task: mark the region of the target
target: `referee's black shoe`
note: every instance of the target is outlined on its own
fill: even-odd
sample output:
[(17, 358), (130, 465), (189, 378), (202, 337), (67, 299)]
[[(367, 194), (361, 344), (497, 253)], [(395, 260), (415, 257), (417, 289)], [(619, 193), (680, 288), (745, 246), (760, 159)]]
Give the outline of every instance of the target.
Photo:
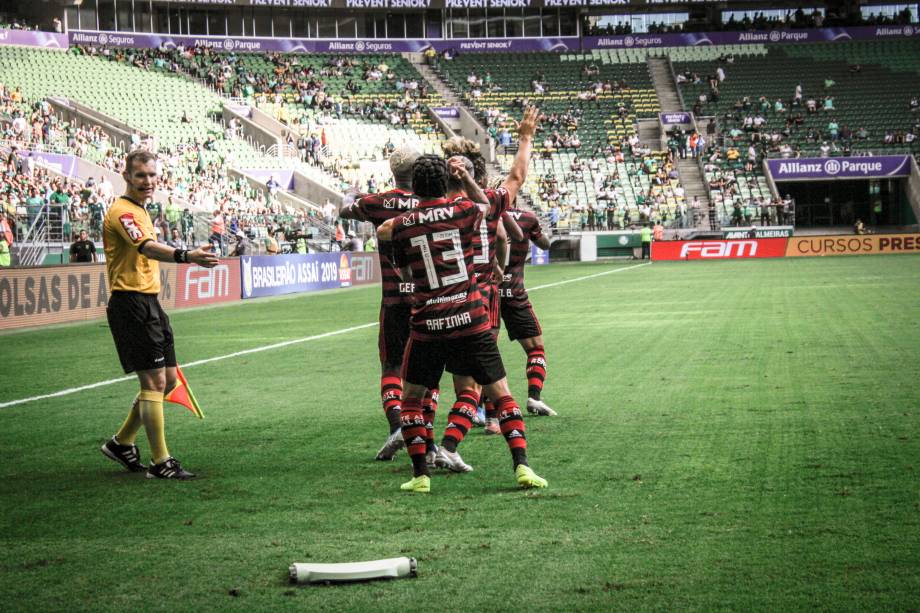
[(121, 464), (127, 469), (132, 472), (140, 472), (146, 470), (147, 466), (140, 462), (140, 458), (138, 449), (136, 445), (124, 445), (117, 443), (114, 436), (101, 447), (101, 452), (109, 458)]
[(196, 475), (183, 469), (180, 464), (175, 458), (170, 457), (160, 464), (152, 464), (146, 474), (146, 478), (151, 479), (169, 479), (186, 480), (195, 478)]

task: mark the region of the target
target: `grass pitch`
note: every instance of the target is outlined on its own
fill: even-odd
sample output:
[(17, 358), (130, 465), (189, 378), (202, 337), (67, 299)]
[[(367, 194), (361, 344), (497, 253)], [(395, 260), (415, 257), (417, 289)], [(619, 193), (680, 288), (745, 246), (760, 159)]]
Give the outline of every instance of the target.
[[(375, 327), (198, 366), (186, 372), (208, 418), (202, 423), (178, 406), (167, 407), (167, 433), (172, 453), (203, 478), (188, 483), (150, 482), (104, 459), (97, 448), (121, 424), (137, 386), (124, 382), (0, 410), (0, 606), (4, 610), (243, 610), (285, 608), (304, 610), (656, 610), (917, 609), (920, 582), (920, 257), (875, 256), (822, 259), (656, 264), (546, 288), (531, 295), (545, 332), (549, 369), (545, 398), (561, 417), (527, 419), (531, 463), (551, 484), (546, 491), (516, 491), (505, 441), (473, 430), (461, 450), (476, 471), (466, 475), (436, 474), (429, 497), (400, 494), (397, 486), (411, 474), (403, 452), (393, 464), (372, 461), (387, 432), (379, 402)], [(376, 321), (379, 303), (377, 287), (172, 313), (181, 363)], [(102, 322), (1, 335), (0, 403), (120, 376), (108, 329)], [(418, 558), (418, 579), (329, 587), (292, 588), (285, 580), (291, 561), (355, 561), (402, 555)], [(624, 265), (561, 265), (527, 270), (530, 287), (591, 275)], [(525, 398), (524, 352), (503, 339), (502, 349), (516, 397)], [(439, 439), (453, 395), (445, 392), (436, 427)]]

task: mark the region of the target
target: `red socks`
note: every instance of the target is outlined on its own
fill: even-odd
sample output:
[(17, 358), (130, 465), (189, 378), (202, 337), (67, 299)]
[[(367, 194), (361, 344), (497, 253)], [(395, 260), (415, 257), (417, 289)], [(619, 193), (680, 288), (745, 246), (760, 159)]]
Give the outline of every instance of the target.
[(526, 374), (528, 381), (528, 397), (539, 400), (543, 387), (546, 375), (546, 361), (544, 349), (541, 345), (527, 351), (527, 359)]
[(426, 392), (422, 402), (422, 410), (425, 423), (426, 433), (426, 442), (428, 450), (432, 450), (434, 443), (434, 428), (433, 426), (438, 406), (439, 394), (439, 389), (435, 388)]
[(425, 459), (426, 450), (425, 429), (425, 423), (422, 411), (422, 398), (406, 398), (402, 402), (400, 417), (403, 438), (409, 455), (412, 461), (415, 475), (427, 474)]
[(390, 433), (395, 432), (400, 426), (400, 407), (402, 396), (402, 381), (400, 377), (389, 375), (383, 375), (380, 382), (381, 396), (384, 411), (390, 426)]
[(448, 424), (442, 439), (442, 445), (449, 451), (454, 452), (471, 428), (473, 419), (476, 413), (479, 399), (477, 393), (470, 389), (459, 391), (456, 401), (451, 410), (448, 417)]

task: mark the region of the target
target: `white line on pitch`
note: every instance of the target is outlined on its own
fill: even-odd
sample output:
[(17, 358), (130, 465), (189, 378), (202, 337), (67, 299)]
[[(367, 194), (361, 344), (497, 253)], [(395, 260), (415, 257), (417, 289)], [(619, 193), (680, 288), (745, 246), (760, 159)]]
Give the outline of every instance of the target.
[(626, 267), (618, 268), (580, 277), (542, 285), (531, 288), (528, 288), (528, 292), (554, 287), (576, 282), (607, 275), (649, 265), (650, 261), (645, 263), (632, 265)]
[[(292, 345), (321, 339), (375, 326), (378, 326), (378, 322), (373, 322), (311, 336), (280, 342), (265, 346), (248, 349), (220, 356), (194, 361), (181, 366), (187, 368), (240, 356), (276, 349)], [(101, 387), (137, 378), (133, 375), (130, 375), (73, 388), (70, 388), (47, 394), (0, 403), (0, 409), (27, 403), (34, 401), (63, 396), (94, 388)]]
[[(249, 349), (187, 363), (181, 366), (187, 368), (250, 354), (262, 352), (311, 341), (318, 340), (376, 326), (379, 322), (372, 322), (338, 330)], [(50, 393), (6, 402), (0, 403), (0, 409), (6, 408), (40, 400), (64, 396), (95, 388), (102, 387), (126, 381), (136, 379), (135, 375), (129, 375)], [(536, 291), (611, 274), (648, 265), (650, 263), (643, 263), (584, 276), (534, 287), (527, 291)]]

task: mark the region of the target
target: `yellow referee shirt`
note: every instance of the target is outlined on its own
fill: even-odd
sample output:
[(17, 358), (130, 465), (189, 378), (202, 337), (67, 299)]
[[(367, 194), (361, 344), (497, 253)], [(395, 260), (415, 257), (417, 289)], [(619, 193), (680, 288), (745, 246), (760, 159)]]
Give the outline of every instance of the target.
[(156, 237), (149, 214), (143, 206), (123, 196), (115, 200), (106, 215), (103, 226), (103, 240), (110, 291), (125, 291), (157, 295), (160, 290), (159, 264), (156, 260), (152, 260), (141, 254), (139, 250), (147, 241), (155, 241)]

